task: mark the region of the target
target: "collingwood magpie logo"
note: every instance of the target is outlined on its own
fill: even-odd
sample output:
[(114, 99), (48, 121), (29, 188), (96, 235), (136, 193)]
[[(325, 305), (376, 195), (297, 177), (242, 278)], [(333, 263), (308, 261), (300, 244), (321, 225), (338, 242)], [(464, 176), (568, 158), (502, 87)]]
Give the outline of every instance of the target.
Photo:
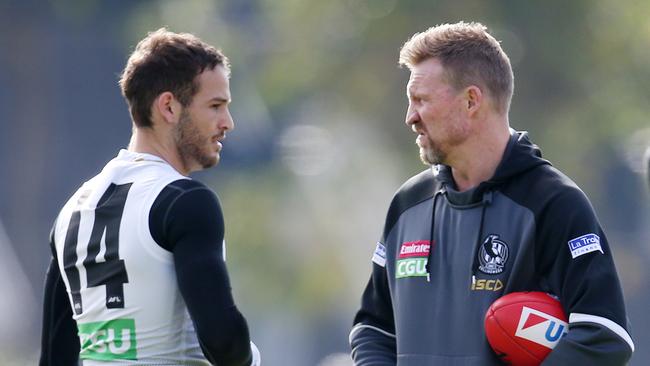
[(478, 258), (480, 263), (479, 270), (484, 273), (489, 274), (497, 274), (503, 272), (504, 267), (508, 258), (509, 250), (506, 243), (499, 239), (499, 236), (491, 233), (483, 242), (479, 249)]

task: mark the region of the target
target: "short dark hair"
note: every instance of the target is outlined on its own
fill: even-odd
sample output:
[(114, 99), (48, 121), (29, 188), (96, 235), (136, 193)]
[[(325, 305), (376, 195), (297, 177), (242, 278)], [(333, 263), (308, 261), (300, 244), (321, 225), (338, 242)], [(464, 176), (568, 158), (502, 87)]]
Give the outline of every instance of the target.
[(156, 97), (162, 93), (169, 91), (175, 96), (184, 107), (190, 104), (194, 95), (198, 92), (199, 87), (196, 77), (207, 69), (211, 70), (221, 64), (229, 74), (230, 66), (227, 57), (219, 50), (212, 46), (205, 43), (195, 36), (187, 33), (175, 33), (163, 28), (150, 33), (138, 43), (135, 49), (129, 58), (119, 81), (122, 93), (127, 101), (134, 124), (138, 127), (152, 127), (151, 106)]
[(446, 72), (450, 84), (458, 89), (473, 85), (486, 88), (495, 100), (497, 110), (502, 113), (508, 113), (514, 87), (514, 79), (510, 61), (497, 40), (487, 32), (487, 28), (480, 23), (472, 22), (459, 22), (454, 24), (443, 24), (432, 27), (421, 33), (417, 33), (403, 45), (400, 51), (399, 64), (410, 68), (430, 58), (434, 58), (440, 61)]

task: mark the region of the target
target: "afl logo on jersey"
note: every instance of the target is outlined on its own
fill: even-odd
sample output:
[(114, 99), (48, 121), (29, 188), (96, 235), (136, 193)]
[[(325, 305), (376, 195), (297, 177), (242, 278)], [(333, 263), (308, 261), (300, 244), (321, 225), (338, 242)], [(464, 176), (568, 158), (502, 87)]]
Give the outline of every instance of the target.
[(509, 250), (506, 243), (499, 239), (499, 236), (491, 233), (483, 242), (480, 247), (478, 253), (478, 258), (480, 263), (479, 268), (480, 271), (487, 274), (498, 274), (502, 272), (508, 258)]

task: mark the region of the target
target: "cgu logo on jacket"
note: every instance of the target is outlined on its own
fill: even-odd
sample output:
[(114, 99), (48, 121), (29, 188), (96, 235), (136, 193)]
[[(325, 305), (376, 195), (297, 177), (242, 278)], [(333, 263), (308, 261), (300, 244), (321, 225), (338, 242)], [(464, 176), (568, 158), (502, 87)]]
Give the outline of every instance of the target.
[(478, 258), (480, 263), (479, 268), (480, 271), (487, 274), (498, 274), (502, 272), (508, 258), (509, 250), (507, 245), (504, 241), (500, 240), (499, 235), (491, 234), (483, 241), (479, 249)]
[(418, 240), (420, 241), (404, 242), (400, 247), (396, 268), (396, 278), (415, 277), (427, 276), (426, 266), (431, 246), (430, 241), (426, 240)]
[(523, 306), (521, 316), (514, 336), (534, 342), (548, 348), (553, 349), (562, 337), (567, 334), (568, 328), (568, 324), (561, 320), (543, 312)]

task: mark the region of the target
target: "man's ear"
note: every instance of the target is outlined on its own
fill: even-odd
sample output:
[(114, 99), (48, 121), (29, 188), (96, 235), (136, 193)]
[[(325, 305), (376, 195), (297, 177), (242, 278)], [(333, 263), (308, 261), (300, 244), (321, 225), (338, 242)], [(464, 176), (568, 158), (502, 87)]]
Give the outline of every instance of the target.
[(484, 102), (484, 95), (479, 87), (474, 85), (470, 85), (470, 86), (466, 88), (464, 94), (466, 102), (466, 106), (468, 114), (475, 115), (478, 111), (481, 106)]
[(162, 121), (172, 124), (176, 124), (179, 120), (180, 115), (182, 107), (179, 101), (174, 97), (173, 93), (167, 91), (162, 93), (156, 98), (152, 104), (152, 116), (158, 115)]

